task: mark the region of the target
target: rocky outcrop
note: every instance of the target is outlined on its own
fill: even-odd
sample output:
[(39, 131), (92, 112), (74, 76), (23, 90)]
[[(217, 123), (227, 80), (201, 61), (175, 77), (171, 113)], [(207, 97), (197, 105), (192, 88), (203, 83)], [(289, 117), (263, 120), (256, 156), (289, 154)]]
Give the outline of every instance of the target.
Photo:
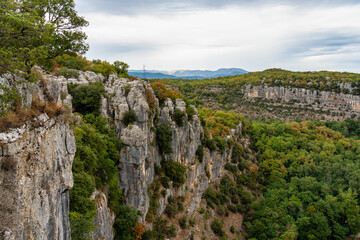
[[(181, 99), (177, 99), (173, 103), (170, 98), (166, 100), (163, 106), (159, 106), (158, 102), (155, 98), (159, 115), (157, 117), (155, 110), (151, 111), (146, 98), (146, 91), (150, 91), (153, 96), (153, 91), (147, 82), (140, 80), (130, 81), (126, 79), (116, 79), (113, 75), (105, 85), (105, 89), (107, 93), (107, 99), (104, 98), (101, 111), (104, 115), (109, 116), (110, 120), (114, 123), (118, 135), (126, 146), (121, 151), (119, 167), (121, 169), (119, 173), (120, 185), (127, 203), (136, 208), (142, 213), (142, 222), (145, 222), (145, 218), (149, 207), (149, 197), (148, 188), (154, 182), (155, 176), (155, 166), (160, 165), (162, 160), (172, 159), (186, 166), (186, 183), (177, 189), (171, 188), (167, 190), (166, 195), (158, 200), (160, 205), (157, 214), (161, 216), (166, 206), (168, 196), (182, 196), (187, 194), (190, 199), (188, 214), (192, 214), (199, 206), (202, 194), (207, 188), (212, 180), (220, 177), (225, 164), (229, 159), (230, 156), (228, 151), (222, 155), (217, 152), (213, 152), (205, 151), (204, 161), (200, 164), (196, 159), (196, 151), (201, 142), (200, 136), (203, 131), (197, 113), (181, 127), (177, 126), (172, 117), (176, 108), (186, 113), (186, 104)], [(171, 154), (165, 156), (161, 156), (158, 151), (155, 141), (155, 125), (168, 123), (172, 131)], [(120, 121), (125, 112), (133, 109), (136, 115), (136, 122), (125, 127)], [(241, 126), (228, 138), (236, 138), (239, 134)]]
[[(161, 107), (149, 83), (141, 80), (129, 80), (111, 75), (107, 80), (100, 75), (81, 71), (78, 79), (71, 79), (44, 75), (37, 84), (24, 83), (20, 85), (18, 79), (11, 76), (0, 78), (0, 83), (10, 86), (16, 86), (24, 98), (22, 102), (23, 106), (30, 106), (33, 99), (37, 98), (45, 102), (56, 102), (65, 106), (70, 115), (71, 97), (67, 92), (67, 83), (88, 84), (92, 82), (103, 82), (106, 93), (102, 100), (101, 114), (109, 119), (115, 127), (117, 135), (125, 146), (121, 151), (119, 162), (119, 187), (123, 191), (125, 202), (138, 209), (141, 214), (141, 220), (144, 224), (150, 201), (149, 186), (156, 180), (155, 167), (160, 165), (162, 160), (172, 159), (186, 166), (186, 182), (179, 188), (168, 187), (165, 195), (157, 200), (160, 206), (157, 211), (157, 215), (161, 215), (165, 210), (168, 196), (187, 196), (187, 214), (191, 215), (198, 209), (202, 195), (212, 181), (221, 177), (225, 163), (229, 161), (231, 149), (227, 149), (224, 153), (205, 151), (204, 160), (200, 163), (196, 157), (196, 151), (201, 142), (202, 127), (197, 112), (190, 120), (186, 114), (184, 125), (179, 127), (172, 118), (176, 109), (186, 113), (186, 103), (180, 99), (173, 101), (168, 98)], [(44, 113), (19, 128), (0, 133), (0, 187), (1, 197), (0, 217), (7, 220), (0, 223), (0, 238), (9, 239), (70, 239), (69, 212), (69, 190), (73, 184), (71, 167), (75, 152), (75, 139), (64, 116), (51, 118)], [(96, 190), (92, 197), (96, 201), (97, 214), (95, 218), (96, 228), (92, 234), (92, 239), (113, 239), (112, 226), (115, 220), (115, 215), (108, 207), (108, 200), (106, 194)], [(162, 156), (159, 152), (155, 139), (156, 126), (167, 123), (172, 131), (171, 154)], [(136, 116), (136, 121), (126, 126), (121, 120), (125, 113), (132, 109)], [(241, 130), (241, 125), (227, 137), (236, 142)], [(149, 106), (149, 96), (154, 105)]]
[(336, 113), (341, 113), (345, 114), (345, 117), (360, 116), (360, 96), (349, 94), (321, 91), (314, 91), (301, 88), (276, 87), (272, 87), (264, 85), (258, 86), (247, 85), (244, 91), (244, 96), (251, 99), (258, 98), (270, 100), (281, 101), (284, 103), (290, 103), (294, 105), (303, 106), (307, 106), (311, 108), (321, 109), (324, 111), (328, 111)]
[(19, 129), (14, 129), (0, 135), (1, 154), (0, 155), (0, 190), (1, 194), (0, 207), (0, 218), (2, 219), (0, 225), (0, 238), (9, 239), (70, 239), (69, 212), (69, 189), (73, 186), (73, 181), (71, 169), (73, 159), (75, 152), (75, 139), (67, 123), (62, 118), (50, 119), (44, 114), (39, 116), (36, 120), (39, 126), (35, 128), (28, 124)]
[[(74, 136), (64, 115), (52, 118), (44, 113), (26, 122), (19, 129), (9, 129), (5, 132), (0, 133), (0, 239), (70, 239), (69, 208), (69, 190), (73, 185), (73, 180), (71, 168), (76, 148)], [(41, 101), (50, 102), (56, 102), (60, 104), (71, 104), (71, 97), (67, 93), (66, 83), (52, 77), (46, 78), (45, 76), (36, 84), (26, 82), (20, 83), (19, 79), (9, 75), (0, 79), (1, 84), (8, 86), (16, 86), (24, 98), (22, 102), (24, 106), (30, 106), (33, 99), (38, 97)]]
[(114, 214), (108, 207), (108, 200), (106, 194), (103, 193), (96, 190), (93, 194), (91, 198), (91, 199), (95, 200), (97, 213), (95, 217), (95, 226), (98, 226), (97, 227), (92, 234), (92, 239), (113, 239), (114, 237), (114, 233), (112, 227), (114, 223), (115, 219), (115, 215)]

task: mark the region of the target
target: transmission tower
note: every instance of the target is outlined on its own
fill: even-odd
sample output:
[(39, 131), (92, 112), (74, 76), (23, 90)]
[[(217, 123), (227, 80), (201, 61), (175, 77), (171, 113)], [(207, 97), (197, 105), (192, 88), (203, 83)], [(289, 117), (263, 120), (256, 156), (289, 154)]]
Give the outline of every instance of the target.
[(145, 65), (143, 65), (143, 79), (146, 80), (146, 74)]

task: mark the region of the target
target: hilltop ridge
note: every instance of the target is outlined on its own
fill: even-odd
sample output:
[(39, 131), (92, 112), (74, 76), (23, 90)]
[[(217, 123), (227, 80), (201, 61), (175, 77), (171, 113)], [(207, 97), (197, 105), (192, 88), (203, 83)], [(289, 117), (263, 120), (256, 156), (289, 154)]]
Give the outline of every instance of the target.
[(135, 77), (153, 79), (163, 79), (167, 78), (172, 79), (200, 79), (213, 78), (227, 76), (241, 75), (249, 72), (245, 70), (240, 68), (221, 68), (213, 71), (211, 70), (176, 70), (168, 71), (150, 70), (146, 70), (144, 76), (144, 70), (129, 70), (129, 74)]

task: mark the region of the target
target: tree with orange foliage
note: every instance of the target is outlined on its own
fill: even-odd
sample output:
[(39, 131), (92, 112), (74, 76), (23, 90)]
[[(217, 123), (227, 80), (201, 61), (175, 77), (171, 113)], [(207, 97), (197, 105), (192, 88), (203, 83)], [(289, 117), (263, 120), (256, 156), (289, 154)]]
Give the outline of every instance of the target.
[(142, 223), (138, 222), (137, 222), (135, 226), (131, 229), (132, 236), (133, 236), (135, 240), (141, 240), (144, 233), (145, 233), (146, 229)]

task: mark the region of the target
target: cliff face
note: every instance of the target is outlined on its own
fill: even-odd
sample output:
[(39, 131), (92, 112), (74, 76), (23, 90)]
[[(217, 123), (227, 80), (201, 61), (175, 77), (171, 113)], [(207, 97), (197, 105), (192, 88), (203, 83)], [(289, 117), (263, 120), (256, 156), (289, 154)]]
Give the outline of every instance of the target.
[[(187, 192), (189, 197), (188, 214), (191, 215), (199, 206), (202, 194), (208, 187), (210, 182), (220, 176), (225, 164), (229, 158), (229, 150), (222, 155), (217, 152), (211, 152), (205, 151), (204, 161), (200, 164), (196, 159), (196, 150), (201, 143), (200, 136), (203, 130), (196, 112), (192, 120), (186, 121), (184, 126), (178, 128), (171, 115), (178, 109), (186, 113), (186, 104), (180, 98), (173, 102), (169, 99), (166, 100), (164, 106), (160, 107), (156, 98), (156, 106), (159, 110), (159, 124), (169, 123), (172, 131), (171, 154), (165, 156), (161, 156), (158, 151), (155, 142), (155, 134), (154, 130), (155, 114), (150, 113), (148, 103), (146, 97), (146, 91), (150, 91), (153, 96), (153, 91), (148, 83), (140, 80), (130, 81), (126, 79), (118, 79), (110, 78), (105, 85), (108, 98), (103, 100), (103, 106), (101, 111), (104, 115), (109, 117), (116, 127), (117, 133), (125, 145), (121, 152), (119, 168), (120, 187), (123, 191), (127, 203), (136, 208), (142, 213), (142, 222), (145, 222), (145, 218), (149, 207), (149, 194), (148, 188), (154, 182), (155, 176), (155, 165), (160, 166), (161, 159), (172, 159), (186, 166), (186, 183), (177, 189), (171, 187), (166, 190), (166, 195), (158, 200), (160, 207), (158, 208), (157, 215), (161, 215), (166, 207), (168, 196), (183, 196)], [(121, 119), (124, 113), (129, 110), (134, 110), (137, 120), (135, 123), (126, 127), (121, 123)], [(241, 130), (241, 124), (229, 137), (236, 141), (236, 138)]]
[(258, 98), (270, 100), (281, 101), (286, 104), (290, 103), (295, 106), (302, 107), (306, 106), (310, 108), (321, 109), (324, 111), (329, 111), (332, 113), (341, 113), (345, 118), (349, 118), (353, 115), (360, 116), (360, 96), (332, 92), (320, 91), (314, 91), (301, 88), (272, 87), (266, 86), (255, 86), (247, 85), (244, 91), (244, 97), (251, 99)]
[[(74, 136), (64, 116), (49, 118), (47, 114), (43, 113), (17, 129), (11, 129), (0, 134), (0, 232), (0, 239), (70, 239), (69, 208), (69, 190), (73, 184), (73, 180), (71, 168), (76, 148)], [(39, 98), (44, 101), (52, 100), (60, 103), (68, 98), (65, 85), (50, 78), (45, 81), (34, 84), (17, 85), (24, 96), (23, 104), (29, 106), (33, 98)], [(13, 84), (14, 79), (1, 78), (2, 84)]]
[[(173, 102), (168, 98), (161, 108), (149, 83), (141, 80), (118, 79), (113, 75), (108, 79), (90, 72), (80, 73), (79, 79), (66, 79), (62, 77), (45, 76), (36, 84), (17, 84), (18, 80), (9, 76), (0, 79), (1, 83), (9, 86), (16, 85), (19, 91), (24, 97), (22, 104), (29, 107), (32, 101), (37, 98), (44, 102), (55, 102), (64, 106), (69, 112), (71, 108), (71, 97), (67, 91), (67, 83), (88, 84), (95, 81), (104, 83), (106, 95), (102, 100), (101, 113), (115, 126), (117, 135), (123, 142), (125, 146), (121, 151), (119, 165), (119, 187), (123, 191), (126, 203), (138, 209), (141, 213), (141, 220), (144, 224), (150, 203), (149, 187), (156, 180), (155, 167), (160, 165), (162, 160), (172, 159), (186, 166), (186, 182), (180, 188), (169, 187), (164, 195), (157, 199), (158, 204), (157, 215), (160, 216), (165, 210), (169, 196), (186, 196), (186, 207), (189, 217), (199, 208), (202, 195), (212, 181), (220, 177), (225, 164), (230, 158), (231, 149), (227, 149), (224, 154), (204, 150), (204, 160), (200, 163), (196, 158), (196, 151), (201, 142), (202, 127), (197, 113), (181, 127), (177, 126), (172, 116), (176, 109), (186, 112), (186, 103), (179, 99)], [(26, 122), (19, 128), (0, 133), (0, 202), (0, 218), (7, 221), (0, 221), (0, 239), (70, 239), (69, 208), (69, 191), (73, 184), (71, 168), (76, 149), (74, 137), (65, 116), (49, 117), (45, 112), (33, 119)], [(95, 190), (92, 199), (96, 201), (97, 214), (94, 221), (97, 227), (92, 234), (92, 239), (113, 239), (114, 234), (111, 228), (116, 218), (109, 208), (106, 194)], [(168, 123), (172, 132), (172, 139), (171, 143), (172, 153), (164, 156), (160, 155), (155, 139), (156, 125)], [(120, 121), (127, 110), (134, 110), (137, 122), (126, 126)], [(241, 131), (241, 125), (228, 136), (235, 142)], [(148, 101), (150, 95), (153, 99), (156, 108), (150, 109)]]

